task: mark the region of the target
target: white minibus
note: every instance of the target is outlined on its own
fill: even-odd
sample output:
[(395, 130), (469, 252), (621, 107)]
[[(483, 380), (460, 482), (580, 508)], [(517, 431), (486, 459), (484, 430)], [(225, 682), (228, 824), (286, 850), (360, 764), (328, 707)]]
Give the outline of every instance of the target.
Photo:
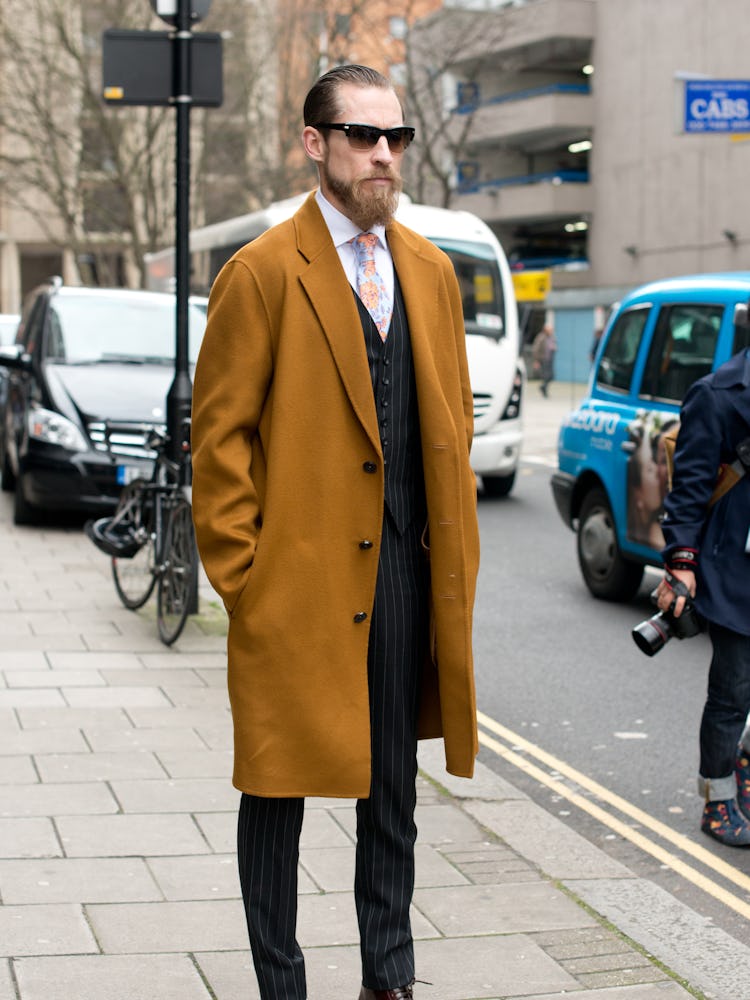
[[(474, 400), (475, 435), (471, 453), (472, 468), (481, 478), (486, 496), (507, 496), (513, 487), (519, 461), (522, 437), (521, 407), (526, 375), (520, 355), (518, 316), (510, 271), (502, 248), (487, 224), (470, 213), (416, 204), (402, 194), (396, 217), (400, 222), (431, 240), (450, 257), (458, 277), (463, 297), (468, 359)], [(194, 230), (190, 235), (190, 293), (207, 294), (218, 271), (236, 250), (272, 226), (290, 217), (308, 196), (304, 194), (271, 204), (265, 209)], [(171, 248), (146, 256), (149, 289), (167, 291), (174, 289), (174, 252)]]

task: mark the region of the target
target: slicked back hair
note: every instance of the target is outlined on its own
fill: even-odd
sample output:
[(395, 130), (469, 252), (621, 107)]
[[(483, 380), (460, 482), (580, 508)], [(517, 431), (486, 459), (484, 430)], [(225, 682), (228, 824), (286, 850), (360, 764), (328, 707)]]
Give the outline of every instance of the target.
[(305, 100), (303, 112), (305, 126), (314, 126), (319, 122), (334, 122), (342, 112), (342, 106), (339, 97), (339, 89), (342, 84), (350, 84), (363, 88), (373, 87), (393, 91), (391, 83), (383, 74), (369, 67), (356, 64), (347, 64), (332, 68), (320, 77), (309, 91)]

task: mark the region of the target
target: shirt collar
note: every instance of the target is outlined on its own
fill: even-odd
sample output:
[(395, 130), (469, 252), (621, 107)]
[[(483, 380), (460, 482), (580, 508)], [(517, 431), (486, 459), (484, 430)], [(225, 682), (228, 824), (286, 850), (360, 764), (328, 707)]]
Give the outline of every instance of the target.
[[(348, 243), (358, 235), (361, 231), (352, 221), (329, 202), (318, 188), (314, 196), (330, 232), (334, 244), (336, 248)], [(369, 231), (377, 235), (382, 246), (386, 248), (385, 227), (381, 225), (374, 225)]]

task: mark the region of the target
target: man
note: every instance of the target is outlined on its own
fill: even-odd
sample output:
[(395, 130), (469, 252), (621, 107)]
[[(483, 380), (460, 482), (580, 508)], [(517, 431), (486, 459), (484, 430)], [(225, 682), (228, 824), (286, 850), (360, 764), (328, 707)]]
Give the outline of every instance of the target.
[(750, 847), (750, 731), (743, 732), (750, 709), (750, 477), (743, 475), (714, 505), (708, 505), (721, 469), (738, 462), (738, 446), (746, 439), (750, 446), (750, 352), (744, 348), (716, 371), (695, 383), (685, 396), (674, 458), (672, 488), (665, 501), (665, 517), (662, 527), (666, 544), (663, 553), (668, 574), (658, 586), (658, 605), (663, 612), (673, 606), (675, 616), (683, 614), (686, 594), (695, 598), (695, 607), (707, 622), (713, 652), (700, 731), (700, 757), (699, 790), (706, 800), (700, 827), (708, 835), (732, 847)]
[(239, 867), (251, 945), (262, 999), (293, 1000), (306, 997), (304, 961), (295, 937), (298, 845), (305, 795), (357, 798), (355, 898), (361, 938), (362, 1000), (411, 1000), (415, 962), (409, 919), (414, 877), (416, 742), (418, 737), (444, 737), (447, 770), (470, 778), (478, 746), (470, 633), (478, 557), (475, 480), (469, 462), (473, 415), (459, 290), (451, 263), (435, 246), (392, 220), (401, 184), (400, 164), (413, 133), (387, 80), (366, 66), (336, 67), (316, 82), (305, 100), (303, 147), (318, 169), (320, 186), (295, 215), (238, 252), (220, 273), (211, 292), (206, 333), (195, 376), (193, 413), (194, 513), (199, 548), (207, 573), (229, 610), (229, 688), (235, 736), (234, 783), (242, 792), (238, 833)]
[(546, 397), (548, 393), (548, 387), (554, 376), (554, 362), (557, 346), (552, 325), (546, 324), (535, 337), (532, 346), (532, 355), (533, 371), (540, 376), (540, 391)]

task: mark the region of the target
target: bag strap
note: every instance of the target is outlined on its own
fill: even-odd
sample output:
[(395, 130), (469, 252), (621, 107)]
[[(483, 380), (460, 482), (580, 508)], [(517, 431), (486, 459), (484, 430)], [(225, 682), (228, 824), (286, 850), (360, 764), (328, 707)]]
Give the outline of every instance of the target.
[[(716, 485), (708, 504), (709, 508), (725, 495), (750, 469), (750, 435), (739, 443), (737, 447), (737, 458), (734, 462), (721, 464)], [(662, 439), (664, 444), (667, 469), (667, 478), (668, 490), (671, 491), (674, 462), (674, 455), (679, 428), (679, 424), (665, 432)]]
[(710, 507), (724, 496), (750, 469), (750, 435), (739, 443), (737, 447), (737, 459), (730, 464), (722, 465), (714, 492), (709, 502)]

